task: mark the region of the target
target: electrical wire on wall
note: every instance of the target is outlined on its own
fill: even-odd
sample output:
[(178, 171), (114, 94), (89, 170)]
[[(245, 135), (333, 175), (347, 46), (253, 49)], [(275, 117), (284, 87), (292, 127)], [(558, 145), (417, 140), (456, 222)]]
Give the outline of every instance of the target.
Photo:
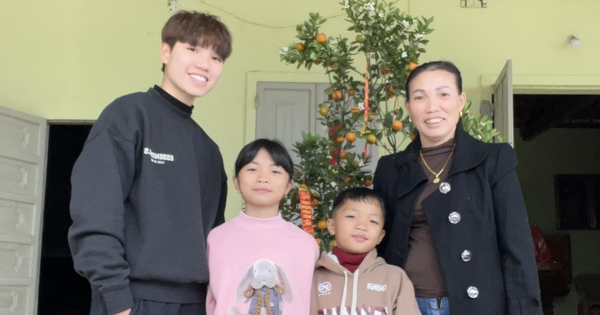
[[(196, 0), (199, 2), (211, 8), (222, 12), (246, 24), (267, 28), (272, 29), (280, 29), (295, 28), (299, 23), (288, 25), (279, 26), (275, 25), (271, 25), (257, 22), (251, 21), (240, 16), (232, 12), (216, 6), (209, 3), (203, 0)], [(167, 0), (170, 14), (172, 14), (184, 6), (177, 0)], [(332, 15), (323, 17), (328, 20), (337, 18), (345, 16), (345, 14), (340, 14)], [(407, 0), (407, 14), (410, 15), (411, 0)]]

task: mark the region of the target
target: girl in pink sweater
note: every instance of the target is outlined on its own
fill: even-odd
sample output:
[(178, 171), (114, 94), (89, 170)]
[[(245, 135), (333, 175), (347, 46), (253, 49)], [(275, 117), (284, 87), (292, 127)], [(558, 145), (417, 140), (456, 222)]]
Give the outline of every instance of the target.
[(305, 315), (309, 313), (311, 283), (315, 263), (319, 255), (317, 244), (312, 236), (283, 219), (279, 211), (279, 203), (292, 187), (293, 163), (286, 149), (278, 142), (266, 139), (258, 139), (244, 146), (235, 163), (234, 186), (242, 196), (245, 206), (236, 217), (211, 231), (208, 237), (208, 251), (210, 280), (207, 301), (207, 314), (226, 315), (244, 314), (297, 315)]

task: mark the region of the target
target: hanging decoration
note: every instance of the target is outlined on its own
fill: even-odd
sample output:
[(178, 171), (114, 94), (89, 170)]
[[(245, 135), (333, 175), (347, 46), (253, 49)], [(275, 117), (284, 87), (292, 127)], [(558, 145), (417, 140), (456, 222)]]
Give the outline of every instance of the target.
[(311, 193), (308, 187), (304, 184), (298, 186), (299, 194), (300, 208), (302, 225), (302, 229), (312, 235), (316, 234), (315, 233), (313, 225), (313, 214), (311, 198)]

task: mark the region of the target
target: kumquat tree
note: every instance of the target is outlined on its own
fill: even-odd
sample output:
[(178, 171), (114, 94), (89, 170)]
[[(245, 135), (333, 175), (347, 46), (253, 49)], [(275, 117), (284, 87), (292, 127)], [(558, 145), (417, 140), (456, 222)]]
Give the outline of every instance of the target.
[[(290, 221), (295, 222), (308, 232), (314, 235), (322, 250), (330, 250), (334, 245), (332, 236), (328, 234), (326, 220), (330, 218), (334, 197), (345, 188), (359, 186), (371, 186), (373, 175), (364, 168), (371, 162), (367, 148), (360, 154), (361, 148), (355, 148), (356, 138), (364, 138), (366, 145), (374, 145), (386, 154), (398, 152), (407, 140), (412, 141), (416, 136), (413, 126), (404, 110), (405, 93), (404, 88), (409, 73), (417, 67), (419, 58), (425, 51), (424, 46), (428, 43), (427, 36), (433, 31), (430, 26), (434, 18), (413, 17), (401, 11), (394, 3), (381, 0), (344, 0), (339, 3), (346, 15), (345, 21), (349, 23), (348, 30), (352, 39), (340, 35), (331, 36), (321, 31), (321, 26), (328, 21), (318, 13), (310, 13), (308, 20), (296, 27), (296, 40), (281, 50), (280, 61), (310, 70), (314, 67), (322, 68), (330, 86), (323, 92), (329, 97), (319, 107), (321, 122), (328, 134), (328, 138), (307, 134), (303, 134), (303, 140), (294, 144), (294, 151), (300, 158), (294, 179), (297, 186), (282, 202), (282, 215)], [(487, 116), (478, 117), (469, 113), (472, 102), (468, 101), (463, 110), (461, 122), (466, 131), (483, 142), (504, 141), (493, 127), (493, 121)]]
[(282, 61), (309, 69), (317, 66), (322, 68), (329, 81), (329, 87), (323, 92), (329, 97), (319, 108), (321, 122), (328, 132), (327, 138), (304, 133), (302, 142), (298, 142), (293, 146), (300, 159), (294, 180), (298, 185), (282, 203), (283, 214), (285, 218), (302, 226), (304, 230), (314, 235), (323, 250), (332, 249), (333, 241), (327, 230), (326, 220), (330, 218), (331, 208), (335, 196), (345, 188), (359, 186), (371, 186), (373, 175), (364, 168), (370, 161), (366, 147), (363, 153), (355, 149), (356, 138), (363, 138), (366, 144), (381, 147), (388, 153), (398, 152), (403, 140), (412, 134), (412, 128), (403, 112), (404, 86), (408, 73), (418, 65), (418, 59), (428, 41), (425, 37), (433, 31), (429, 27), (433, 18), (414, 18), (400, 11), (393, 3), (377, 0), (346, 0), (339, 3), (345, 13), (353, 39), (341, 36), (329, 36), (319, 30), (327, 20), (318, 13), (310, 13), (307, 21), (297, 26), (297, 40), (282, 49), (280, 57)]
[(377, 0), (347, 0), (340, 2), (346, 14), (346, 21), (350, 24), (348, 31), (356, 33), (352, 40), (342, 36), (329, 36), (319, 30), (327, 20), (318, 13), (310, 13), (308, 20), (296, 28), (298, 41), (290, 44), (282, 50), (280, 57), (282, 61), (309, 69), (316, 65), (322, 67), (329, 80), (330, 87), (323, 92), (328, 95), (328, 100), (320, 105), (319, 111), (323, 118), (323, 123), (339, 136), (344, 136), (350, 131), (365, 139), (367, 143), (379, 145), (388, 153), (394, 153), (400, 149), (402, 137), (397, 137), (398, 133), (408, 136), (412, 131), (402, 108), (404, 101), (404, 87), (408, 73), (417, 66), (420, 55), (425, 52), (424, 46), (428, 43), (426, 36), (432, 32), (430, 25), (433, 18), (414, 18), (400, 11), (393, 2), (389, 3)]

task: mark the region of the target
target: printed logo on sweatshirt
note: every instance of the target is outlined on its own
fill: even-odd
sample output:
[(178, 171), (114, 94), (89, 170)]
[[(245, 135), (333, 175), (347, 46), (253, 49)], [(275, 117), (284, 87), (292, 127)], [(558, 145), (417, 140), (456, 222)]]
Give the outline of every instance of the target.
[(387, 285), (385, 284), (379, 284), (371, 283), (367, 283), (367, 290), (370, 290), (379, 292), (383, 292), (387, 289)]
[(143, 152), (145, 155), (149, 155), (150, 157), (151, 162), (158, 164), (165, 164), (165, 162), (173, 162), (174, 160), (174, 155), (170, 154), (162, 153), (153, 153), (151, 149), (146, 147)]
[[(362, 307), (355, 307), (356, 314), (363, 315), (387, 315), (388, 311), (387, 307), (381, 306), (367, 306), (363, 305)], [(321, 309), (317, 311), (317, 315), (340, 315), (351, 314), (351, 308), (349, 307), (340, 308), (339, 306), (334, 308), (326, 309)]]
[(332, 286), (330, 282), (322, 282), (318, 284), (319, 297), (320, 296), (332, 294), (331, 293)]

